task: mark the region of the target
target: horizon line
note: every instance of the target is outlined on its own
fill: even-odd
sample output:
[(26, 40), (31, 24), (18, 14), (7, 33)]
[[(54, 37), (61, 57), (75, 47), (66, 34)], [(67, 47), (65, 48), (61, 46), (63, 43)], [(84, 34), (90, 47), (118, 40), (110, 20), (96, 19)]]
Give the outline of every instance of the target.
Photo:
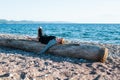
[(30, 20), (24, 19), (20, 20), (6, 19), (0, 19), (0, 20), (4, 20), (10, 22), (8, 21), (12, 21), (15, 22), (13, 21), (18, 22), (23, 21), (37, 23), (43, 23), (41, 22), (46, 23), (66, 23), (79, 24), (120, 24), (120, 22), (82, 22), (68, 21), (46, 21), (48, 20), (44, 21), (34, 20)]

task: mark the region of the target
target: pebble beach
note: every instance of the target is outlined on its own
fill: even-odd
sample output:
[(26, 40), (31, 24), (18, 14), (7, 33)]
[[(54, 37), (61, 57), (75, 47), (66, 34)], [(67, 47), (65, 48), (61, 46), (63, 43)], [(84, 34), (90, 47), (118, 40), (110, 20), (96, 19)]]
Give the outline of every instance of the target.
[[(112, 44), (105, 44), (89, 42), (70, 41), (69, 42), (69, 43), (82, 44), (93, 45), (100, 46), (108, 48), (109, 52), (109, 54), (106, 62), (105, 63), (97, 62), (92, 62), (88, 60), (82, 59), (78, 59), (66, 57), (57, 56), (48, 54), (36, 54), (31, 52), (27, 52), (22, 50), (10, 48), (0, 46), (0, 80), (120, 80), (120, 45)], [(3, 38), (5, 36), (1, 34), (0, 37), (1, 38)], [(20, 38), (26, 38), (25, 36), (21, 36)], [(14, 35), (13, 38), (17, 38), (18, 37)], [(8, 37), (6, 38), (9, 38), (9, 34)]]

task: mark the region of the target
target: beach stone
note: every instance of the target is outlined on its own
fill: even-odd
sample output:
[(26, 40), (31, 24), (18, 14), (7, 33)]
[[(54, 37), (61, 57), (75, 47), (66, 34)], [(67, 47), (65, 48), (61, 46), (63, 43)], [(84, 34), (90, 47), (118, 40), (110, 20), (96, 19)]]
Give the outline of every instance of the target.
[(10, 73), (3, 73), (5, 74), (1, 74), (0, 77), (9, 77), (10, 75)]
[(34, 61), (34, 67), (40, 67), (39, 62), (38, 61)]
[(25, 72), (21, 72), (21, 76), (20, 74), (21, 79), (25, 79), (26, 77), (26, 73)]
[(7, 62), (3, 61), (1, 62), (0, 63), (1, 64), (5, 64)]
[(57, 77), (53, 77), (54, 80), (61, 80), (61, 78)]
[(97, 74), (96, 71), (97, 70), (93, 70), (89, 73), (93, 75)]
[(49, 62), (44, 62), (44, 63), (47, 67), (49, 64)]

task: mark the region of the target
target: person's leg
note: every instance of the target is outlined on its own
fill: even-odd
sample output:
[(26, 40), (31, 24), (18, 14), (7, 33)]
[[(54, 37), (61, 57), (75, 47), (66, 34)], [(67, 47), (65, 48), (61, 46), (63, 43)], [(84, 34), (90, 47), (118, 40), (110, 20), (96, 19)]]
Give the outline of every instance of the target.
[(56, 39), (51, 39), (53, 40), (50, 40), (48, 44), (47, 44), (43, 50), (41, 50), (39, 54), (46, 53), (47, 50), (53, 46), (57, 44), (57, 43)]

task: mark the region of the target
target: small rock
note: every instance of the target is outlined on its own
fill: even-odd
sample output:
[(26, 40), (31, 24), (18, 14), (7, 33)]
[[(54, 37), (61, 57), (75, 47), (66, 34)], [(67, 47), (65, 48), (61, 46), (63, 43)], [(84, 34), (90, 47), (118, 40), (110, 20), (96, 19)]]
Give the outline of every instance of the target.
[(94, 74), (93, 75), (97, 73), (95, 71), (91, 71), (90, 74)]
[(21, 72), (21, 76), (20, 74), (21, 79), (25, 79), (26, 75), (26, 73), (25, 72)]
[(102, 75), (98, 75), (94, 80), (100, 80), (101, 76)]
[(34, 61), (34, 67), (40, 67), (39, 64), (39, 62), (38, 61)]
[(3, 61), (1, 62), (0, 63), (0, 64), (4, 64), (7, 63)]
[(40, 72), (41, 72), (47, 69), (45, 68), (41, 68), (37, 70)]
[(7, 73), (0, 75), (0, 77), (9, 77), (10, 75), (10, 73)]
[(113, 74), (109, 71), (107, 71), (107, 74), (109, 75)]
[(49, 64), (48, 62), (44, 62), (44, 63), (47, 67)]
[(58, 77), (54, 77), (54, 80), (62, 80)]

